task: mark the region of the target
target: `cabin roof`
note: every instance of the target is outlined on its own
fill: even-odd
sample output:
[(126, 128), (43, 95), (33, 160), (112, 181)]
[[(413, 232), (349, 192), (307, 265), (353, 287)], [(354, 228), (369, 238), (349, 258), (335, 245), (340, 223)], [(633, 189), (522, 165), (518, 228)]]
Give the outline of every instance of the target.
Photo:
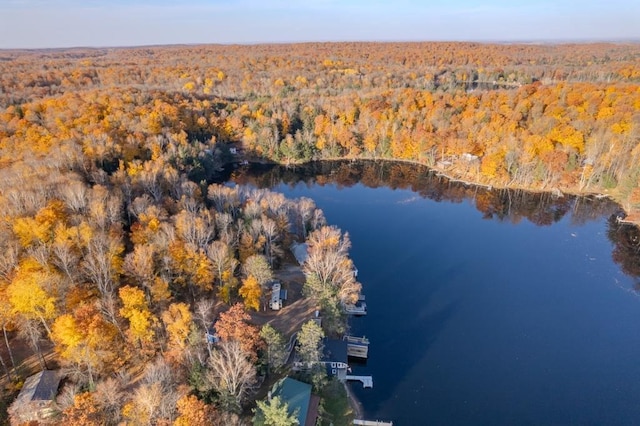
[(347, 342), (343, 340), (331, 339), (324, 339), (323, 344), (323, 354), (322, 361), (327, 362), (341, 362), (347, 364), (348, 360)]
[(26, 403), (33, 401), (50, 401), (54, 400), (57, 394), (58, 388), (61, 378), (57, 371), (49, 370), (44, 370), (27, 378), (20, 393), (16, 399)]
[(288, 403), (288, 411), (291, 415), (298, 408), (297, 419), (299, 425), (306, 425), (308, 414), (313, 414), (309, 412), (311, 400), (311, 385), (288, 377), (285, 378), (275, 383), (272, 389), (272, 397), (278, 396), (284, 402)]

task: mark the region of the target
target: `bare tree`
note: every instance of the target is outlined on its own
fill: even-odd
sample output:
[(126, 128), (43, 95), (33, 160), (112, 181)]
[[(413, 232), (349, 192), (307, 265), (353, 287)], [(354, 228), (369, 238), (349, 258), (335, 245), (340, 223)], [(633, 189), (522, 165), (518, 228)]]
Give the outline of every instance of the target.
[(215, 234), (215, 220), (211, 213), (205, 209), (201, 209), (197, 214), (186, 211), (182, 211), (178, 215), (174, 216), (175, 228), (178, 235), (182, 240), (195, 246), (204, 249), (208, 243), (212, 240)]
[(318, 209), (314, 210), (313, 215), (311, 219), (311, 230), (315, 230), (319, 229), (327, 224), (326, 219), (322, 210), (321, 209)]
[(123, 266), (126, 273), (137, 281), (145, 290), (147, 297), (149, 297), (151, 293), (151, 287), (153, 283), (155, 275), (154, 256), (154, 249), (152, 245), (148, 244), (136, 244), (133, 251), (126, 255)]
[(85, 212), (88, 202), (88, 195), (87, 186), (82, 182), (76, 180), (74, 181), (66, 182), (60, 186), (59, 192), (62, 199), (71, 211), (77, 214), (81, 214)]
[(88, 245), (84, 258), (81, 264), (82, 269), (89, 281), (96, 285), (102, 296), (112, 295), (114, 291), (114, 287), (116, 279), (117, 271), (113, 262), (114, 258), (120, 255), (121, 247), (120, 241), (104, 234), (97, 234)]
[(122, 388), (122, 384), (117, 380), (113, 378), (107, 378), (107, 379), (98, 383), (94, 395), (94, 399), (98, 405), (103, 414), (103, 418), (108, 420), (108, 424), (115, 425), (119, 424), (120, 421), (121, 411), (125, 395)]
[(62, 389), (56, 398), (56, 404), (58, 408), (62, 411), (74, 406), (76, 394), (77, 396), (80, 392), (80, 386), (76, 384), (71, 382), (67, 382)]
[(253, 364), (249, 360), (248, 356), (242, 349), (241, 345), (236, 341), (232, 340), (219, 343), (212, 353), (208, 362), (209, 368), (207, 374), (207, 378), (211, 385), (222, 397), (221, 403), (226, 410), (234, 412), (239, 410), (256, 383), (256, 370)]
[(28, 255), (37, 261), (43, 268), (47, 268), (49, 265), (49, 249), (45, 244), (41, 243), (37, 243), (37, 244), (29, 246), (26, 250)]
[(309, 246), (308, 257), (303, 266), (304, 271), (307, 276), (307, 290), (317, 299), (337, 297), (342, 303), (356, 303), (361, 286), (356, 280), (353, 271), (353, 264), (347, 255), (351, 244), (347, 233), (343, 235), (338, 228), (325, 226), (313, 232), (309, 237), (308, 242)]
[(243, 211), (245, 220), (252, 220), (261, 217), (262, 213), (262, 208), (259, 203), (254, 200), (249, 200), (244, 207)]
[(316, 210), (316, 204), (311, 198), (301, 197), (296, 204), (300, 223), (299, 224), (299, 236), (304, 239), (306, 238), (310, 225), (311, 220)]
[(219, 213), (215, 215), (216, 228), (218, 228), (219, 240), (225, 243), (230, 246), (236, 246), (237, 242), (238, 234), (234, 226), (234, 220), (232, 216), (228, 213)]
[(266, 256), (269, 263), (272, 267), (277, 256), (281, 256), (283, 252), (281, 248), (278, 243), (280, 239), (280, 234), (279, 234), (277, 225), (275, 221), (263, 215), (262, 220), (262, 231), (265, 238), (265, 244), (264, 251)]
[(29, 345), (37, 355), (42, 369), (46, 369), (47, 367), (46, 361), (42, 353), (40, 342), (43, 336), (43, 332), (42, 328), (37, 320), (32, 320), (21, 318), (18, 330), (18, 335), (22, 338), (27, 341)]
[(215, 241), (207, 247), (206, 254), (213, 264), (217, 281), (222, 282), (223, 272), (228, 271), (232, 276), (239, 263), (235, 258), (228, 245), (221, 241)]
[(247, 258), (244, 263), (242, 267), (243, 272), (247, 277), (251, 275), (252, 276), (257, 279), (258, 283), (263, 286), (270, 281), (273, 280), (273, 272), (269, 264), (264, 256), (260, 255), (252, 255)]
[(134, 401), (149, 420), (153, 424), (159, 420), (173, 420), (176, 413), (176, 403), (180, 396), (175, 387), (175, 381), (170, 367), (163, 358), (158, 358), (154, 363), (149, 365), (145, 371), (142, 385), (137, 389), (134, 397)]
[(55, 241), (51, 249), (53, 255), (51, 260), (53, 264), (61, 270), (67, 277), (71, 284), (75, 284), (77, 280), (78, 270), (78, 265), (80, 261), (80, 256), (69, 241)]
[(18, 264), (19, 253), (19, 249), (16, 243), (14, 242), (3, 245), (1, 250), (2, 254), (0, 257), (0, 277), (6, 281), (10, 281), (12, 275), (14, 271)]
[(120, 222), (122, 215), (122, 194), (118, 191), (111, 190), (101, 185), (95, 185), (90, 192), (89, 203), (89, 216), (91, 224), (96, 228), (104, 232), (106, 232), (111, 225)]
[(214, 301), (210, 299), (201, 299), (196, 303), (195, 310), (195, 316), (200, 322), (204, 330), (207, 330), (211, 324), (211, 317), (214, 305)]
[(208, 188), (207, 198), (213, 203), (215, 209), (219, 212), (230, 212), (235, 218), (238, 212), (240, 202), (237, 190), (223, 185), (212, 184)]
[(130, 213), (137, 217), (139, 217), (142, 213), (146, 212), (149, 207), (153, 205), (153, 201), (151, 199), (147, 194), (143, 194), (142, 196), (136, 197), (130, 205), (129, 208)]

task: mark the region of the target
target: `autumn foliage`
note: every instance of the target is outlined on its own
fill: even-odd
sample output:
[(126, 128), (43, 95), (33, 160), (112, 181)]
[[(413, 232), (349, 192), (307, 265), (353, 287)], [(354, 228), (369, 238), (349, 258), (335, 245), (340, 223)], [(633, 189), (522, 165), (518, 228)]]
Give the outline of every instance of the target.
[[(270, 191), (240, 185), (232, 187), (211, 183), (239, 149), (242, 159), (294, 164), (316, 159), (375, 159), (401, 160), (433, 167), (453, 177), (494, 186), (609, 193), (630, 212), (640, 208), (640, 48), (637, 44), (499, 45), (468, 43), (311, 43), (298, 45), (198, 46), (0, 52), (0, 206), (0, 317), (5, 335), (16, 329), (42, 361), (42, 341), (54, 346), (57, 359), (74, 384), (86, 391), (70, 399), (64, 413), (71, 424), (122, 418), (133, 423), (198, 424), (220, 415), (190, 393), (224, 407), (219, 388), (230, 359), (242, 359), (246, 383), (235, 383), (225, 391), (240, 405), (255, 377), (255, 362), (266, 348), (246, 310), (259, 310), (268, 281), (286, 258), (289, 244), (311, 236), (307, 291), (328, 311), (333, 309), (333, 331), (341, 330), (339, 305), (355, 301), (359, 290), (347, 254), (349, 236), (329, 226), (311, 199), (292, 201)], [(485, 215), (505, 215), (500, 195), (480, 191), (473, 200)], [(146, 375), (133, 392), (123, 393), (115, 383), (116, 370)], [(220, 315), (215, 325), (227, 352), (213, 350), (204, 339), (215, 313)], [(560, 202), (547, 210), (526, 212), (531, 219), (545, 224), (566, 206)], [(352, 164), (336, 170), (343, 184), (355, 181)], [(387, 178), (396, 185), (415, 169), (393, 169)], [(357, 178), (372, 185), (378, 177), (366, 172)]]

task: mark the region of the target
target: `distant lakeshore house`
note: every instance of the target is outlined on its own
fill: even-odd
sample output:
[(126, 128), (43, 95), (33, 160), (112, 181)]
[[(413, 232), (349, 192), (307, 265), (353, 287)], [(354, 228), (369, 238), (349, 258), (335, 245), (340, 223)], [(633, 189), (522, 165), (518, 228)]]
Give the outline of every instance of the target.
[(27, 378), (18, 396), (8, 410), (12, 424), (20, 424), (32, 422), (45, 423), (52, 422), (57, 413), (55, 405), (55, 399), (57, 395), (61, 377), (58, 371), (48, 370), (44, 370)]
[(288, 413), (291, 415), (297, 412), (297, 421), (300, 426), (315, 426), (317, 423), (320, 398), (311, 393), (312, 388), (311, 385), (288, 377), (285, 377), (274, 384), (268, 398), (278, 397), (288, 405)]

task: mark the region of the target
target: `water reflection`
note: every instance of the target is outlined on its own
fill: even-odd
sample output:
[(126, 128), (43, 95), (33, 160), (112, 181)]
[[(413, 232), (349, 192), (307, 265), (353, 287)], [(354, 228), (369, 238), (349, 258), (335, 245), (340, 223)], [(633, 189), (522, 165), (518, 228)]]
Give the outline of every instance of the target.
[(608, 216), (608, 237), (614, 245), (613, 258), (627, 275), (640, 277), (640, 230), (636, 227), (616, 222), (616, 215), (621, 207), (607, 198), (564, 196), (558, 197), (549, 192), (533, 192), (509, 189), (494, 190), (450, 180), (435, 173), (426, 167), (408, 163), (363, 161), (338, 161), (334, 162), (316, 162), (294, 167), (255, 164), (234, 170), (230, 179), (240, 184), (251, 184), (258, 187), (270, 188), (282, 183), (292, 187), (301, 183), (311, 186), (336, 185), (340, 187), (351, 187), (358, 184), (371, 188), (409, 189), (423, 197), (439, 202), (444, 201), (456, 203), (470, 201), (485, 219), (518, 223), (525, 219), (538, 226), (548, 226), (559, 221), (569, 214), (572, 224), (579, 225)]
[[(640, 230), (635, 226), (618, 222), (615, 217), (610, 217), (608, 223), (608, 230), (607, 235), (614, 245), (612, 257), (615, 262), (620, 265), (622, 271), (626, 274), (636, 278), (640, 277)], [(635, 290), (640, 292), (640, 282), (636, 282)]]

